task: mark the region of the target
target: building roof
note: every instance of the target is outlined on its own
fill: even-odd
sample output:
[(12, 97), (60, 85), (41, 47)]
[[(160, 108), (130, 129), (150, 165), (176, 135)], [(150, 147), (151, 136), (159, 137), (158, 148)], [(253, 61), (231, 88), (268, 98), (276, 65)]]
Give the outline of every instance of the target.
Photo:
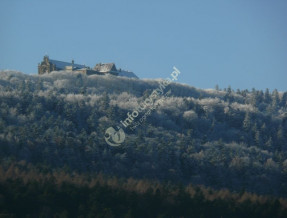
[[(72, 63), (60, 61), (49, 59), (49, 63), (50, 62), (56, 66), (56, 68), (63, 70), (64, 70), (66, 66), (72, 66)], [(86, 66), (84, 65), (77, 64), (73, 64), (73, 69), (77, 69), (86, 68)]]
[(114, 72), (112, 71), (116, 72), (117, 71), (116, 67), (114, 63), (99, 63), (94, 67), (94, 71), (95, 70), (99, 72)]
[(133, 78), (138, 78), (133, 72), (121, 70), (122, 71), (118, 71), (118, 76), (126, 77)]

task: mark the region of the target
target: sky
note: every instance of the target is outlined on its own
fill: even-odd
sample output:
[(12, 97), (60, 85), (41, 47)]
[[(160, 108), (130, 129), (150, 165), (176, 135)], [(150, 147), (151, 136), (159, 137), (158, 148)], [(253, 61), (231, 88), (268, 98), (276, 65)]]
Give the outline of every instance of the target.
[(287, 92), (287, 0), (173, 0), (147, 0), (143, 1), (129, 0), (83, 0), (79, 1), (49, 0), (0, 0), (0, 70), (7, 69), (20, 71), (29, 74), (37, 74), (37, 66), (42, 60), (44, 55), (48, 55), (52, 59), (70, 62), (73, 58), (76, 63), (83, 64), (92, 67), (97, 63), (113, 62), (120, 68), (132, 71), (140, 78), (165, 78), (169, 76), (174, 65), (181, 73), (178, 78), (178, 82), (201, 88), (214, 88), (216, 84), (221, 88), (226, 88), (230, 85), (232, 89), (276, 89)]

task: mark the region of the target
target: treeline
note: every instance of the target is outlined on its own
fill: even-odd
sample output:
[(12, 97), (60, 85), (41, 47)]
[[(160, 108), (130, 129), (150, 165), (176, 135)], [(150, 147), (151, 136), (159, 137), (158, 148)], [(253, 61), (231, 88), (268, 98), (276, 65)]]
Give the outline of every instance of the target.
[(169, 183), (161, 183), (154, 181), (129, 179), (104, 176), (103, 174), (96, 174), (92, 175), (86, 174), (68, 173), (63, 169), (56, 169), (49, 171), (32, 166), (23, 162), (12, 164), (8, 169), (0, 168), (0, 217), (45, 217), (49, 218), (54, 217), (86, 217), (127, 217), (209, 217), (258, 217), (262, 218), (267, 217), (287, 217), (287, 199), (260, 196), (242, 191), (240, 194), (232, 193), (227, 190), (216, 190), (199, 186), (187, 185), (189, 186), (176, 185)]

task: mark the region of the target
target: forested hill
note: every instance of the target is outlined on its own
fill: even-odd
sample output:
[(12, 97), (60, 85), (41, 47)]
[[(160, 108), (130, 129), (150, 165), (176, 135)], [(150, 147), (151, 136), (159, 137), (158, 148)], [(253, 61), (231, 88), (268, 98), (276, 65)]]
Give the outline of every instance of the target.
[(235, 191), (247, 190), (251, 192), (281, 196), (287, 196), (287, 92), (252, 90), (203, 90), (186, 85), (174, 83), (169, 85), (170, 94), (147, 118), (146, 122), (133, 131), (125, 130), (126, 138), (120, 147), (109, 147), (104, 138), (106, 129), (111, 126), (118, 126), (121, 120), (125, 120), (128, 112), (132, 112), (142, 102), (158, 87), (160, 80), (143, 80), (112, 76), (93, 75), (89, 76), (67, 72), (56, 72), (42, 76), (25, 74), (11, 71), (0, 71), (0, 150), (1, 166), (8, 169), (11, 164), (24, 161), (45, 170), (62, 168), (69, 172), (100, 172), (104, 174), (125, 177), (156, 179), (160, 181), (201, 184), (218, 189), (225, 188)]

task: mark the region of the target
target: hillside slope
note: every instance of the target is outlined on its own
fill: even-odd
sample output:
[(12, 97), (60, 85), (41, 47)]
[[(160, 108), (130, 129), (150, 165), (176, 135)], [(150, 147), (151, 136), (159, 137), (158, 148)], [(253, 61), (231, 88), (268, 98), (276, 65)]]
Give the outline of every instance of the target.
[(57, 72), (42, 76), (34, 75), (26, 75), (19, 72), (4, 71), (0, 73), (0, 151), (1, 165), (7, 168), (14, 162), (24, 160), (29, 163), (49, 169), (65, 167), (67, 171), (90, 172), (101, 172), (105, 174), (126, 177), (157, 179), (161, 181), (201, 184), (219, 189), (226, 188), (236, 191), (246, 191), (287, 197), (287, 92), (283, 93), (253, 90), (240, 90), (234, 91), (230, 88), (223, 90), (202, 90), (186, 85), (173, 83), (168, 86), (170, 93), (148, 117), (145, 122), (134, 130), (125, 129), (126, 138), (122, 146), (112, 147), (105, 142), (105, 132), (108, 127), (115, 126), (127, 118), (127, 113), (132, 111), (151, 94), (153, 90), (159, 87), (160, 80), (143, 80), (120, 77), (94, 75), (88, 77), (77, 73)]

